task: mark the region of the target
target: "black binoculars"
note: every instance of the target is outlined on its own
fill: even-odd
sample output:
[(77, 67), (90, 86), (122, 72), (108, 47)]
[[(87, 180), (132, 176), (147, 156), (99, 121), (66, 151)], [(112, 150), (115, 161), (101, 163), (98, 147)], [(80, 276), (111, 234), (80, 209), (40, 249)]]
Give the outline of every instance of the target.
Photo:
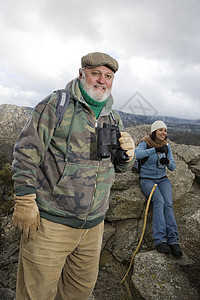
[(99, 128), (98, 127), (97, 138), (97, 157), (103, 159), (101, 158), (106, 158), (110, 157), (111, 151), (112, 150), (116, 149), (116, 157), (117, 161), (125, 161), (129, 159), (128, 154), (127, 156), (126, 151), (121, 148), (120, 145), (119, 138), (121, 137), (118, 125), (112, 125), (105, 123), (103, 123), (103, 127)]

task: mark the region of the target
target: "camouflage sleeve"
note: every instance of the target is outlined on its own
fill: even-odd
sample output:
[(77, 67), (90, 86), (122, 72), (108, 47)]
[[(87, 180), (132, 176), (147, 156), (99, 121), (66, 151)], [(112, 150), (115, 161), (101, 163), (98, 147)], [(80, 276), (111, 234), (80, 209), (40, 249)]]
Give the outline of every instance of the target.
[(43, 160), (44, 154), (50, 143), (53, 133), (54, 127), (56, 120), (56, 109), (55, 111), (56, 94), (51, 94), (53, 95), (46, 98), (36, 106), (31, 117), (26, 126), (22, 130), (14, 148), (14, 159), (12, 164), (14, 185), (15, 194), (20, 196), (26, 194), (35, 193), (36, 173), (37, 169)]
[[(135, 154), (133, 158), (130, 162), (119, 162), (115, 160), (114, 162), (115, 172), (117, 173), (121, 173), (125, 172), (133, 167), (136, 157)], [(123, 131), (125, 131), (122, 121), (119, 115), (116, 111), (113, 110), (113, 113), (118, 124), (120, 132)]]
[(126, 171), (131, 169), (133, 166), (136, 158), (135, 153), (133, 159), (129, 162), (115, 162), (114, 165), (116, 174), (117, 173), (122, 173), (126, 172)]

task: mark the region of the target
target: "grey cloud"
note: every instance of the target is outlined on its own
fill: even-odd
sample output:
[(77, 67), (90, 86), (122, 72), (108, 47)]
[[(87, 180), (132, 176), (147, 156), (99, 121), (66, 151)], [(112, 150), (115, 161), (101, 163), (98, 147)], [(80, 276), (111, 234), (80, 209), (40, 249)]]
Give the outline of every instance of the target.
[[(141, 1), (131, 0), (115, 0), (96, 2), (92, 0), (85, 1), (77, 0), (42, 0), (21, 1), (6, 1), (1, 5), (0, 16), (0, 22), (2, 33), (0, 52), (0, 68), (3, 74), (0, 78), (3, 91), (0, 95), (1, 101), (9, 101), (9, 96), (5, 96), (9, 88), (12, 92), (7, 95), (13, 95), (13, 89), (17, 88), (12, 100), (20, 103), (21, 96), (32, 105), (54, 89), (63, 87), (65, 83), (77, 75), (81, 56), (90, 51), (105, 51), (115, 56), (120, 61), (120, 69), (116, 76), (116, 82), (113, 87), (116, 100), (116, 106), (120, 107), (120, 102), (126, 100), (138, 90), (156, 106), (163, 102), (161, 110), (171, 114), (174, 100), (177, 95), (181, 95), (191, 103), (197, 106), (200, 92), (199, 82), (200, 64), (200, 21), (199, 17), (200, 5), (199, 0), (145, 0)], [(150, 74), (148, 78), (140, 77), (132, 64), (130, 69), (130, 64), (133, 57), (136, 62), (139, 57), (144, 58), (144, 66), (140, 67), (145, 76), (146, 62), (157, 62), (156, 67), (165, 63), (170, 72), (163, 72), (162, 68)], [(182, 106), (179, 111), (172, 112), (182, 116), (187, 110), (187, 104)], [(192, 114), (196, 118), (198, 109)], [(30, 100), (33, 94), (34, 100)]]

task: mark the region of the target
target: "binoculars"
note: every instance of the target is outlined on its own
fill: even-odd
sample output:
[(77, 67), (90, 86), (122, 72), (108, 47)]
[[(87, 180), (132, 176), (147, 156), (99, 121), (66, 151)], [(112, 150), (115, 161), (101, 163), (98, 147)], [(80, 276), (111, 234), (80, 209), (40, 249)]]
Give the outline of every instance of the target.
[(111, 153), (111, 149), (112, 150), (116, 149), (116, 157), (117, 161), (125, 161), (129, 159), (128, 154), (127, 156), (126, 151), (121, 148), (120, 145), (119, 139), (121, 135), (120, 134), (119, 128), (117, 124), (112, 125), (105, 123), (103, 123), (103, 127), (99, 128), (98, 127), (97, 138), (97, 157), (102, 159), (110, 157)]

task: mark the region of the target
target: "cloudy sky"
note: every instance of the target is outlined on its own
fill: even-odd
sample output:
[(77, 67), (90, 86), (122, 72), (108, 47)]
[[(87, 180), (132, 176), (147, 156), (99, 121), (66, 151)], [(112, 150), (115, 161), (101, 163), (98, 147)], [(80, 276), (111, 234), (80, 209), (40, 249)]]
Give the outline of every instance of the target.
[(192, 119), (200, 119), (200, 0), (103, 0), (99, 1), (89, 0), (0, 0), (0, 26), (1, 30), (0, 49), (0, 104), (13, 104), (33, 107), (46, 96), (56, 89), (65, 87), (66, 83), (77, 76), (81, 57), (90, 52), (98, 51), (108, 53), (118, 60), (120, 68), (116, 74), (112, 93), (115, 100), (114, 108), (140, 114), (154, 114)]

